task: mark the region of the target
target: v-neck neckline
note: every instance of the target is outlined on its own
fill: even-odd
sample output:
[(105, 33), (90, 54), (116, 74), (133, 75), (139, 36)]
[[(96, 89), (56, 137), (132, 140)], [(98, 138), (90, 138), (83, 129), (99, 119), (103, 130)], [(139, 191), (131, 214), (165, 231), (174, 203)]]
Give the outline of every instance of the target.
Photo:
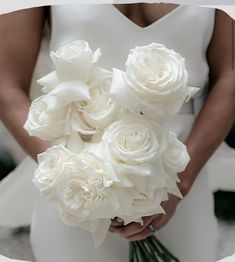
[(138, 29), (143, 31), (147, 30), (160, 23), (164, 21), (168, 18), (172, 16), (182, 9), (185, 6), (183, 5), (179, 5), (152, 23), (148, 25), (143, 27), (137, 24), (125, 15), (112, 4), (107, 4), (112, 7), (111, 8), (116, 15), (117, 16), (121, 17), (124, 20), (122, 21), (127, 21), (130, 25)]

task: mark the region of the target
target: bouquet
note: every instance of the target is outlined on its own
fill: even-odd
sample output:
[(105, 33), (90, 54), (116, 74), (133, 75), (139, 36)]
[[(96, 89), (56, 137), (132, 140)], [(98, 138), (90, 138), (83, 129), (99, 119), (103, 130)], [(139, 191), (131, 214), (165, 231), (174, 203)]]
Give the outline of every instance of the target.
[[(51, 53), (51, 57), (55, 66), (55, 71), (38, 80), (44, 94), (32, 102), (26, 122), (24, 126), (28, 133), (41, 139), (51, 141), (53, 146), (38, 156), (38, 166), (33, 181), (43, 196), (47, 198), (59, 212), (61, 218), (65, 224), (80, 227), (92, 233), (96, 248), (104, 241), (112, 220), (117, 217), (122, 219), (125, 225), (131, 222), (143, 223), (142, 217), (164, 213), (161, 203), (168, 199), (168, 192), (182, 198), (177, 185), (179, 181), (177, 173), (184, 170), (190, 159), (185, 145), (179, 141), (174, 133), (164, 128), (164, 123), (172, 116), (178, 113), (184, 102), (189, 100), (199, 89), (187, 86), (188, 74), (185, 68), (185, 61), (179, 54), (161, 44), (153, 43), (147, 46), (137, 47), (131, 50), (126, 62), (126, 71), (113, 68), (112, 72), (95, 65), (102, 53), (99, 49), (93, 52), (86, 41), (75, 41)], [(130, 242), (130, 261), (179, 261), (153, 236), (141, 241)]]

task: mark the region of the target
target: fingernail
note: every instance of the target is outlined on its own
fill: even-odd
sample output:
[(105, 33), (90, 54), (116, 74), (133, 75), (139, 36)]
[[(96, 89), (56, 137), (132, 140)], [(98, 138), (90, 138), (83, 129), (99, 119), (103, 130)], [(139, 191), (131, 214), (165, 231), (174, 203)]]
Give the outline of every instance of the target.
[(117, 221), (121, 223), (124, 222), (123, 219), (119, 218), (117, 218)]

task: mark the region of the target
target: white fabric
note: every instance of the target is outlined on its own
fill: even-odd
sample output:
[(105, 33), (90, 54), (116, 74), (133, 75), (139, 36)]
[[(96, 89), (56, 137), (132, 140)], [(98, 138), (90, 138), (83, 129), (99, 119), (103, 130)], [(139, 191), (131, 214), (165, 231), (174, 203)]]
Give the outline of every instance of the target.
[(18, 260), (10, 259), (10, 258), (0, 255), (0, 262), (26, 262), (28, 261)]
[(31, 158), (27, 157), (20, 164), (15, 170), (0, 183), (0, 189), (1, 195), (0, 208), (1, 212), (0, 219), (0, 225), (2, 226), (13, 227), (17, 224), (21, 226), (28, 225), (28, 221), (32, 216), (32, 211), (34, 207), (35, 202), (34, 201), (36, 197), (37, 192), (32, 182), (32, 178), (34, 170), (35, 170), (36, 164)]
[(220, 190), (231, 191), (235, 191), (235, 150), (230, 147), (229, 147), (224, 141), (216, 151), (213, 156), (208, 162), (207, 164), (209, 176), (210, 181), (209, 179), (210, 186), (213, 191)]
[(218, 262), (235, 262), (235, 254), (232, 256), (230, 256), (221, 260), (217, 261)]
[[(55, 50), (60, 46), (77, 39), (84, 39), (90, 43), (92, 49), (100, 47), (103, 52), (102, 61), (98, 64), (110, 70), (112, 66), (123, 69), (129, 49), (139, 45), (145, 45), (154, 42), (162, 43), (179, 52), (186, 58), (186, 64), (190, 77), (189, 82), (190, 86), (196, 86), (201, 88), (199, 98), (208, 79), (208, 68), (205, 53), (213, 31), (214, 19), (214, 10), (210, 9), (185, 6), (179, 7), (148, 27), (141, 28), (129, 20), (111, 5), (101, 5), (96, 6), (82, 5), (78, 6), (52, 6), (52, 28), (51, 49)], [(31, 239), (37, 262), (60, 262), (95, 261), (100, 262), (106, 261), (119, 262), (128, 261), (128, 241), (110, 233), (104, 244), (95, 251), (93, 245), (91, 237), (88, 233), (80, 229), (67, 226), (62, 223), (56, 212), (45, 199), (40, 198), (33, 217)], [(216, 262), (216, 249), (217, 227), (213, 213), (213, 201), (206, 173), (206, 168), (204, 168), (186, 199), (181, 202), (174, 217), (166, 227), (159, 232), (159, 238), (179, 257), (181, 262)], [(195, 118), (192, 104), (186, 106), (182, 109), (181, 114), (170, 121), (167, 125), (178, 134), (181, 140), (185, 140), (192, 127)], [(206, 230), (207, 238), (202, 236)], [(53, 243), (50, 247), (47, 243)]]

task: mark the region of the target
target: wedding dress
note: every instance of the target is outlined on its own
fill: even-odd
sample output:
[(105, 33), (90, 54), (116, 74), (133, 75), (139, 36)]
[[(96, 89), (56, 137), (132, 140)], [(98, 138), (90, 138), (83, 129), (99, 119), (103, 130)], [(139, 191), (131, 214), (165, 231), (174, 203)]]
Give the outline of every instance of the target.
[[(52, 6), (51, 11), (52, 24), (51, 43), (50, 50), (55, 50), (59, 47), (77, 39), (83, 39), (89, 42), (90, 47), (94, 50), (100, 47), (103, 54), (99, 65), (110, 70), (114, 67), (123, 69), (130, 48), (149, 44), (153, 42), (162, 43), (180, 53), (186, 60), (186, 67), (189, 73), (189, 85), (199, 87), (201, 89), (197, 97), (201, 97), (208, 81), (208, 66), (206, 58), (206, 51), (213, 32), (214, 18), (214, 9), (186, 6), (180, 6), (150, 25), (143, 28), (137, 25), (126, 17), (112, 5), (80, 5)], [(39, 197), (32, 221), (31, 240), (37, 262), (123, 262), (128, 261), (128, 242), (117, 235), (110, 233), (104, 243), (95, 251), (91, 235), (82, 229), (63, 225), (55, 209), (44, 199)], [(213, 211), (213, 201), (207, 174), (206, 166), (199, 175), (188, 196), (180, 203), (174, 216), (167, 226), (157, 233), (158, 238), (183, 262), (216, 262), (216, 249), (217, 227)], [(194, 101), (184, 105), (180, 114), (168, 123), (169, 128), (177, 133), (179, 138), (184, 142), (191, 129), (195, 118)]]

